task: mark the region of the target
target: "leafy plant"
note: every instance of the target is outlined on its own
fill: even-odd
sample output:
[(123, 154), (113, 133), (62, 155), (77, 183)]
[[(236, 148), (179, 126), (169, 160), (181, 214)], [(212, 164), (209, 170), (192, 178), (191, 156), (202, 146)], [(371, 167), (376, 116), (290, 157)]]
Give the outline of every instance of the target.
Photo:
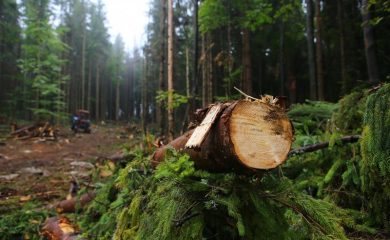
[[(173, 99), (172, 108), (174, 109), (179, 107), (179, 106), (188, 102), (188, 97), (177, 93), (173, 91), (172, 95)], [(167, 103), (169, 91), (157, 91), (156, 100), (158, 102), (159, 102), (163, 103), (166, 108), (168, 108)]]

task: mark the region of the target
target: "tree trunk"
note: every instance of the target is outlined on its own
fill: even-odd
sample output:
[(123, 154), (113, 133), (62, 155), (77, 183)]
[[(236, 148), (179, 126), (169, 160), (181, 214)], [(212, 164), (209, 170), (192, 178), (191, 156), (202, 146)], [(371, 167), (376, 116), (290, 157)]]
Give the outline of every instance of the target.
[(85, 109), (85, 72), (86, 50), (86, 26), (82, 26), (84, 27), (82, 39), (82, 51), (81, 76), (82, 81), (81, 82), (82, 85), (81, 90), (82, 91), (81, 96), (81, 108)]
[(375, 44), (373, 32), (373, 28), (370, 22), (371, 18), (369, 10), (368, 0), (362, 0), (361, 12), (363, 20), (363, 32), (364, 36), (365, 52), (366, 59), (367, 69), (369, 80), (370, 83), (378, 83), (379, 81), (377, 63), (376, 61)]
[(318, 91), (318, 99), (322, 101), (325, 100), (324, 91), (324, 79), (323, 64), (322, 43), (322, 22), (321, 15), (320, 0), (315, 0), (315, 4), (316, 24), (316, 28), (317, 26), (316, 33), (316, 55), (317, 71)]
[(90, 111), (91, 111), (91, 102), (92, 86), (92, 62), (93, 61), (89, 60), (89, 68), (88, 79), (87, 100), (87, 110)]
[(315, 100), (317, 100), (317, 89), (315, 73), (315, 69), (314, 48), (314, 41), (313, 43), (314, 36), (313, 31), (314, 33), (313, 20), (313, 11), (312, 0), (306, 0), (306, 7), (307, 11), (306, 22), (306, 28), (308, 47), (308, 65), (309, 69), (310, 91), (310, 99)]
[(148, 112), (147, 101), (147, 84), (148, 66), (148, 62), (146, 57), (143, 62), (143, 73), (141, 87), (141, 103), (142, 107), (141, 122), (142, 130), (144, 135), (146, 135), (146, 124), (147, 120), (146, 120)]
[(250, 39), (250, 31), (247, 29), (243, 29), (242, 34), (242, 63), (243, 67), (242, 84), (242, 90), (249, 95), (252, 95), (252, 65), (251, 60)]
[(116, 96), (115, 103), (115, 119), (117, 122), (120, 118), (120, 82), (119, 78), (116, 82), (116, 89), (115, 98)]
[(190, 96), (190, 77), (189, 60), (189, 49), (190, 48), (186, 47), (186, 68), (185, 66), (186, 74), (186, 95), (188, 99)]
[(228, 99), (232, 98), (231, 97), (231, 93), (232, 85), (231, 87), (232, 80), (231, 82), (233, 66), (232, 46), (232, 42), (231, 29), (232, 29), (231, 24), (230, 15), (229, 13), (229, 17), (227, 29), (227, 33), (228, 49), (227, 53), (228, 57), (228, 64), (227, 68), (228, 72), (228, 78), (229, 76), (226, 86), (226, 92), (225, 94)]
[(134, 58), (131, 62), (130, 60), (130, 64), (129, 83), (130, 87), (129, 92), (129, 117), (130, 119), (134, 118), (135, 100), (135, 86), (134, 88), (135, 82), (135, 73), (134, 71), (135, 67), (135, 62)]
[(95, 93), (95, 119), (98, 120), (100, 119), (100, 100), (100, 78), (99, 80), (100, 75), (99, 66), (99, 61), (96, 65), (96, 76)]
[[(207, 85), (207, 105), (211, 103), (213, 98), (213, 54), (212, 47), (210, 47), (210, 50), (208, 51), (207, 58), (207, 68), (208, 72)], [(207, 40), (207, 45), (209, 46), (212, 46), (211, 39), (212, 39), (210, 35), (208, 35)]]
[(206, 107), (207, 105), (207, 68), (206, 59), (207, 54), (206, 49), (206, 37), (204, 33), (202, 36), (202, 54), (201, 58), (202, 70), (202, 107)]
[(215, 118), (210, 117), (209, 112), (205, 118), (207, 108), (198, 112), (200, 118), (204, 118), (203, 121), (195, 131), (199, 128), (203, 128), (206, 124), (211, 124), (210, 132), (206, 135), (203, 142), (197, 150), (185, 148), (186, 143), (190, 138), (194, 130), (188, 132), (173, 141), (167, 145), (157, 149), (153, 157), (152, 163), (155, 166), (164, 160), (165, 151), (170, 146), (189, 154), (191, 159), (195, 162), (195, 166), (200, 169), (219, 172), (230, 171), (234, 169), (238, 171), (249, 172), (256, 169), (270, 169), (276, 167), (284, 162), (290, 150), (293, 138), (293, 132), (291, 123), (281, 108), (277, 106), (257, 101), (252, 102), (245, 100), (221, 104), (221, 107)]
[(342, 85), (342, 93), (343, 95), (347, 93), (350, 88), (348, 80), (346, 65), (345, 42), (344, 18), (344, 14), (343, 1), (337, 1), (338, 19), (339, 33), (339, 37), (340, 57), (340, 69)]
[[(198, 68), (199, 70), (198, 61), (198, 55), (199, 50), (198, 45), (199, 41), (198, 32), (199, 34), (198, 27), (198, 0), (194, 0), (194, 11), (193, 15), (194, 19), (193, 25), (194, 24), (193, 28), (194, 30), (194, 43), (193, 50), (194, 48), (193, 57), (193, 64), (192, 81), (192, 85), (190, 95), (191, 96), (188, 102), (188, 112), (191, 113), (195, 110), (196, 101), (195, 100), (195, 96), (197, 95), (198, 77)], [(189, 116), (190, 121), (192, 120), (192, 116)]]
[[(165, 64), (165, 42), (166, 36), (165, 32), (166, 8), (166, 0), (161, 0), (162, 8), (160, 19), (160, 52), (159, 81), (158, 85), (159, 91), (165, 91), (165, 80), (164, 76), (165, 72), (164, 70)], [(164, 135), (166, 123), (165, 125), (165, 110), (162, 102), (159, 102), (156, 111), (157, 119), (157, 123), (159, 127), (159, 129), (160, 135)]]
[(285, 39), (285, 33), (284, 28), (285, 24), (282, 20), (280, 23), (280, 47), (279, 51), (280, 77), (280, 96), (284, 96), (285, 94), (285, 62), (284, 57)]
[(173, 85), (173, 0), (168, 0), (168, 139), (172, 141), (174, 134), (174, 118), (173, 113), (174, 115), (173, 108), (173, 90), (174, 92)]

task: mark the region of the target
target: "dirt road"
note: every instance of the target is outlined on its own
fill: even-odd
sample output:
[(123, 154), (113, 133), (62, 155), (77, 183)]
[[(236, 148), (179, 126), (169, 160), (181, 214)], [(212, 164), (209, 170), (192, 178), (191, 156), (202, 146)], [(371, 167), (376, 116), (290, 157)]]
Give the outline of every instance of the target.
[(57, 199), (63, 199), (68, 191), (70, 179), (74, 177), (81, 181), (89, 181), (96, 159), (109, 156), (120, 149), (122, 145), (127, 141), (118, 137), (124, 129), (118, 126), (94, 126), (91, 134), (74, 134), (68, 129), (61, 129), (58, 141), (53, 141), (41, 142), (36, 139), (23, 141), (17, 140), (7, 140), (3, 146), (0, 146), (0, 207), (1, 202), (11, 198), (32, 199), (47, 201), (51, 202)]

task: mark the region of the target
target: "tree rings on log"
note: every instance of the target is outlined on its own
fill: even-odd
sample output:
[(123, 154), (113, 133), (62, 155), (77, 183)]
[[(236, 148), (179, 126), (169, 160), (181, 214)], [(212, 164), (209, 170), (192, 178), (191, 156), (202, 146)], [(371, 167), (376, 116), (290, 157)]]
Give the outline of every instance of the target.
[(260, 169), (270, 169), (276, 167), (285, 161), (290, 150), (293, 137), (291, 124), (285, 113), (278, 108), (269, 104), (258, 102), (241, 101), (236, 104), (229, 119), (230, 138), (232, 143), (232, 147), (239, 160), (245, 165), (251, 168)]

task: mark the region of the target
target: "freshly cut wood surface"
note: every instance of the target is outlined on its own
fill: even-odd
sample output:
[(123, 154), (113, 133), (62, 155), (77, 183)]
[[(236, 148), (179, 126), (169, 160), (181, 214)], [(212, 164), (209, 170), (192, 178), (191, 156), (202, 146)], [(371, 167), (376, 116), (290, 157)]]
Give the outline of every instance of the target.
[(219, 172), (237, 171), (240, 172), (250, 172), (257, 169), (270, 169), (276, 167), (284, 162), (290, 150), (293, 138), (293, 132), (291, 123), (285, 114), (283, 109), (273, 104), (267, 102), (257, 101), (242, 100), (234, 102), (226, 103), (221, 104), (221, 112), (210, 127), (209, 133), (205, 135), (204, 141), (197, 150), (185, 148), (186, 144), (197, 129), (188, 132), (177, 138), (168, 144), (156, 150), (152, 161), (155, 166), (164, 160), (165, 152), (168, 147), (172, 147), (189, 155), (194, 162), (196, 167), (202, 169)]
[(284, 113), (274, 106), (264, 103), (259, 102), (239, 101), (236, 105), (230, 118), (230, 136), (235, 153), (240, 161), (245, 165), (251, 168), (260, 169), (267, 169), (274, 168), (282, 163), (286, 158), (290, 150), (293, 136), (291, 123)]
[(195, 129), (190, 138), (187, 142), (185, 146), (187, 148), (192, 148), (196, 149), (201, 147), (201, 145), (207, 136), (213, 124), (216, 120), (218, 115), (221, 111), (222, 110), (222, 106), (221, 104), (217, 104), (217, 105), (212, 106), (209, 110), (206, 116), (198, 127)]

